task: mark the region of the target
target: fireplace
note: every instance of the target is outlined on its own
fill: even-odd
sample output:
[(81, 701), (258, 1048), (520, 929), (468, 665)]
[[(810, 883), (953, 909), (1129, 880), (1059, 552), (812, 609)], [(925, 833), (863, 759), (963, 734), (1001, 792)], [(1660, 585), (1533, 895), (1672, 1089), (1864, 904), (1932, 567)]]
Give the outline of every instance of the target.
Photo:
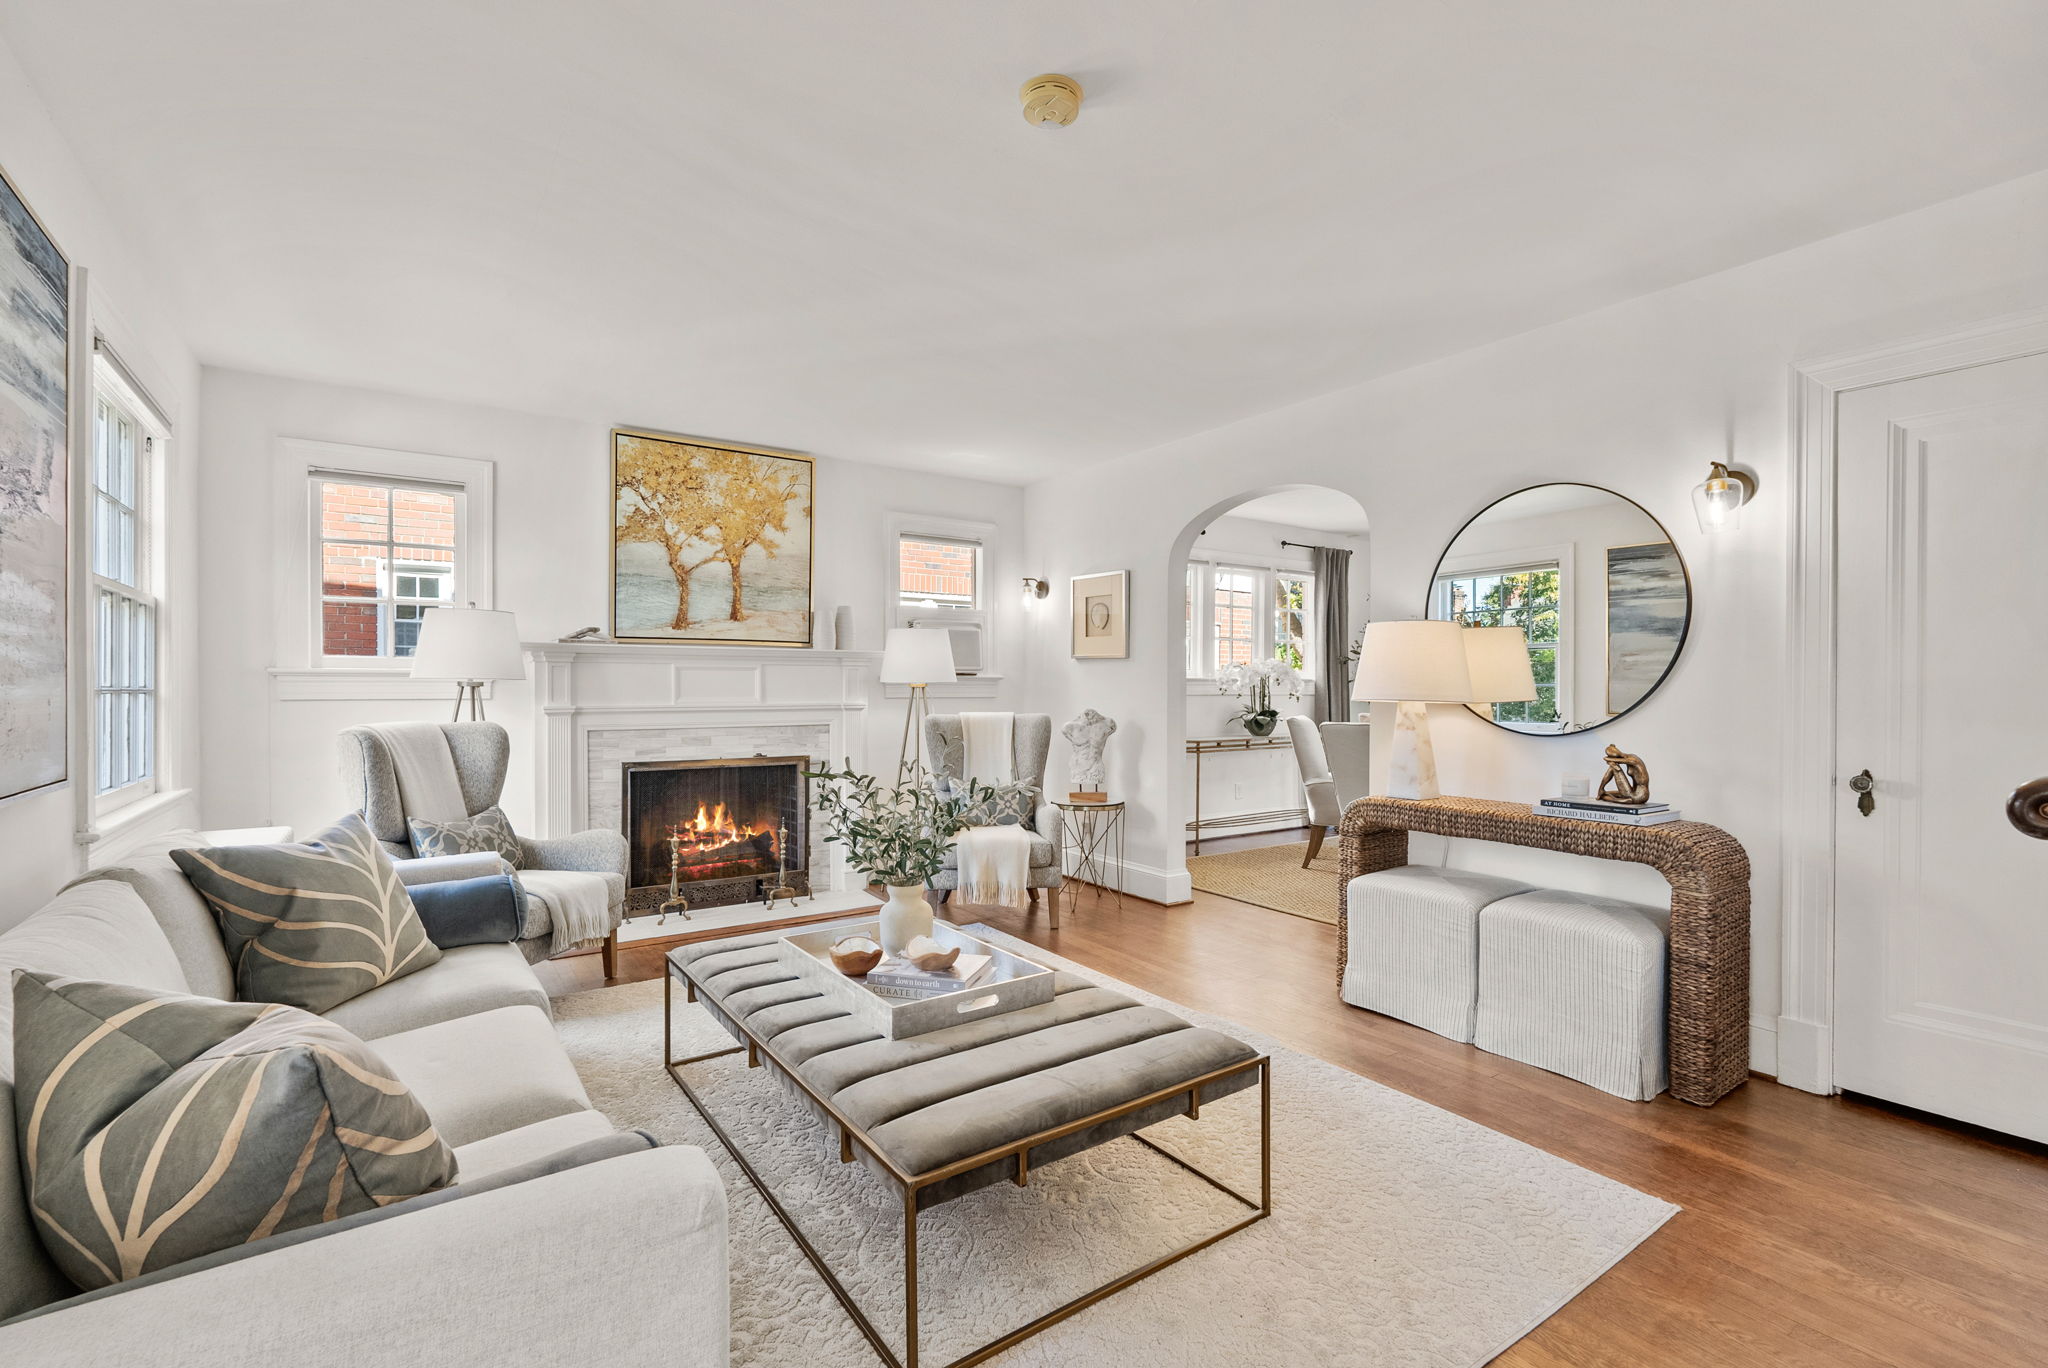
[(789, 885), (808, 893), (807, 756), (755, 757), (742, 759), (631, 761), (622, 765), (622, 828), (629, 844), (628, 914), (656, 911), (669, 897), (671, 882), (692, 909), (761, 900), (783, 871)]

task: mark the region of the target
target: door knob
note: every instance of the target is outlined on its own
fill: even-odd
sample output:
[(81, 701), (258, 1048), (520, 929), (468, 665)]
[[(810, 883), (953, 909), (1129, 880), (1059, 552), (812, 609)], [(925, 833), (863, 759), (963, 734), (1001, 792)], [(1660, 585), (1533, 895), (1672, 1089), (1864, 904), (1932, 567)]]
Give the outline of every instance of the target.
[(2048, 776), (2023, 785), (2014, 791), (2008, 801), (2006, 811), (2013, 826), (2023, 834), (2038, 839), (2048, 840)]
[(1874, 795), (1875, 782), (1867, 767), (1848, 781), (1848, 788), (1859, 795), (1857, 806), (1860, 813), (1866, 817), (1872, 814), (1875, 808)]

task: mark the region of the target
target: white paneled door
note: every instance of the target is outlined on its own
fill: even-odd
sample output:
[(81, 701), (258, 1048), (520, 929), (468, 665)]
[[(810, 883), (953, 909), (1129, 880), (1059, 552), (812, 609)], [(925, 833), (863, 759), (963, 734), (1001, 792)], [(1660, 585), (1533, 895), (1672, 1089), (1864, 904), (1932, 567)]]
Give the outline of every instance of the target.
[(1842, 394), (1838, 410), (1838, 578), (1836, 1066), (1839, 1087), (2048, 1142), (2048, 842), (2018, 831), (2006, 811), (2015, 788), (2048, 777), (2048, 383), (2048, 356), (2032, 356)]

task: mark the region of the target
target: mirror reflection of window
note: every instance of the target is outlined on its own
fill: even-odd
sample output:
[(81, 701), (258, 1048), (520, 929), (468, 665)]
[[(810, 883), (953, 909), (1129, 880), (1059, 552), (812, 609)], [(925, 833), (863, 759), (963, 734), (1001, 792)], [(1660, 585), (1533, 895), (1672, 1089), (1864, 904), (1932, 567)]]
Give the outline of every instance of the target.
[(1470, 520), (1446, 549), (1431, 580), (1427, 616), (1475, 627), (1517, 626), (1526, 636), (1538, 696), (1535, 700), (1473, 705), (1472, 711), (1507, 729), (1530, 733), (1565, 733), (1595, 728), (1633, 708), (1657, 688), (1674, 664), (1689, 625), (1690, 593), (1683, 563), (1664, 528), (1643, 508), (1611, 491), (1581, 484), (1555, 484), (1526, 489), (1498, 501)]

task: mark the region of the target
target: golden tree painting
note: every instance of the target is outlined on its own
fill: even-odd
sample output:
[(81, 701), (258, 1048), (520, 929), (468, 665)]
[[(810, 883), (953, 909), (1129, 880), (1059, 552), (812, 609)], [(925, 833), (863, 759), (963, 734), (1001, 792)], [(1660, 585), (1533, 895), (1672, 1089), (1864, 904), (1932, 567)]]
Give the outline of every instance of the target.
[(613, 637), (622, 640), (807, 646), (810, 642), (813, 468), (810, 458), (750, 448), (697, 442), (620, 428), (613, 432)]

